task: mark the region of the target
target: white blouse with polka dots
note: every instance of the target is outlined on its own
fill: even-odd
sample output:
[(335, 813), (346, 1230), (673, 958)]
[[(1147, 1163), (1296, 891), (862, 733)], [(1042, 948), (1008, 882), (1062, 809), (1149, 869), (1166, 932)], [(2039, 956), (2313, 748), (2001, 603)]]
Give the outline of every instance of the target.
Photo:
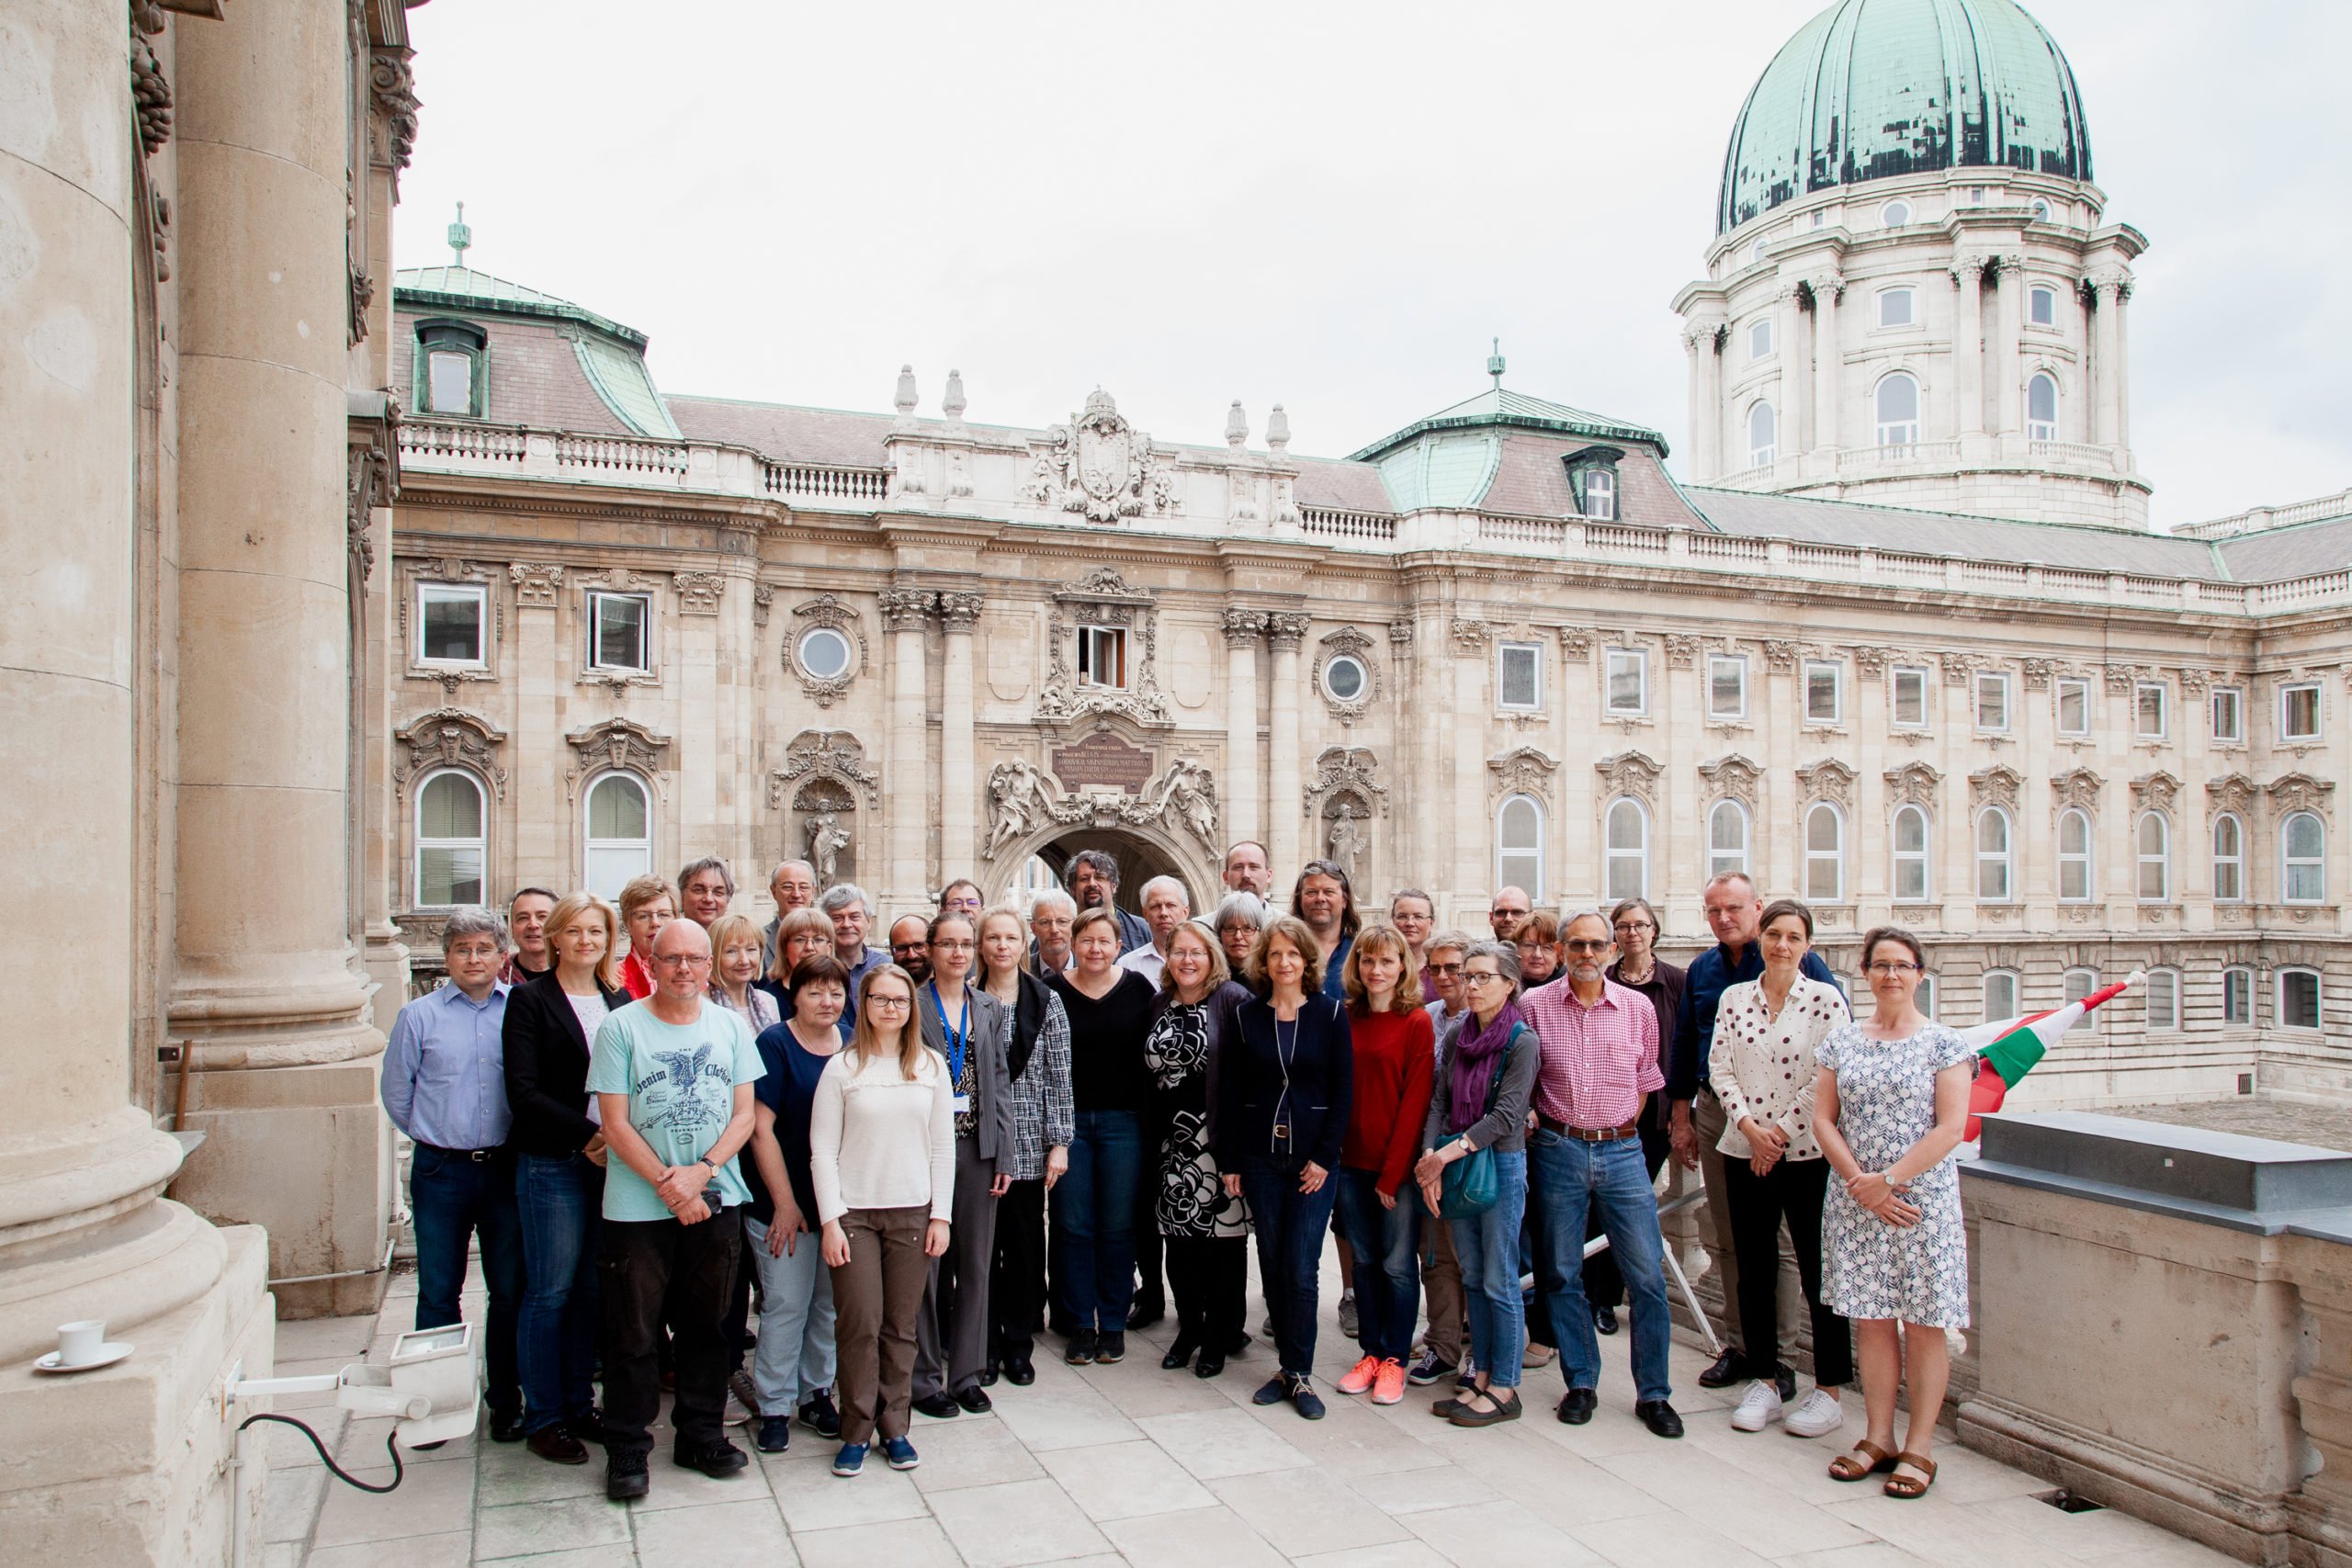
[(1710, 1081), (1725, 1114), (1726, 1129), (1717, 1145), (1722, 1154), (1746, 1160), (1752, 1153), (1738, 1127), (1743, 1116), (1780, 1127), (1789, 1137), (1784, 1159), (1807, 1160), (1824, 1157), (1811, 1127), (1819, 1068), (1815, 1049), (1834, 1028), (1851, 1021), (1846, 1000), (1836, 986), (1798, 975), (1776, 1019), (1769, 1010), (1759, 979), (1728, 987), (1720, 1002), (1709, 1066)]

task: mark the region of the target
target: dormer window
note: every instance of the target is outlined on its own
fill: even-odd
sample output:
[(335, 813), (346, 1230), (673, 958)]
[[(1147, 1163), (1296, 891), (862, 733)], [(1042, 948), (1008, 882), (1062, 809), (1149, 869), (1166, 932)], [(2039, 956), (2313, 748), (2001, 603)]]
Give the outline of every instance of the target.
[(467, 418), (482, 418), (486, 409), (486, 334), (469, 323), (450, 321), (420, 322), (416, 330), (415, 400), (420, 413)]
[(1623, 453), (1615, 447), (1593, 446), (1567, 455), (1563, 458), (1577, 513), (1589, 520), (1613, 521), (1618, 517), (1618, 477), (1615, 467)]

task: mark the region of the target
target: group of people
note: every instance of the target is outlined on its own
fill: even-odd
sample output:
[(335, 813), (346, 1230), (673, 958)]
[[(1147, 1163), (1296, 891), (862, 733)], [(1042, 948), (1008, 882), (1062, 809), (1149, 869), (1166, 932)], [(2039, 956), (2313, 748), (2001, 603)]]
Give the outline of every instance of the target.
[[(644, 1496), (661, 1392), (673, 1388), (676, 1463), (723, 1477), (750, 1462), (726, 1434), (740, 1421), (763, 1452), (786, 1450), (795, 1423), (839, 1444), (833, 1472), (918, 1465), (910, 1420), (988, 1411), (993, 1386), (1033, 1383), (1039, 1333), (1050, 1326), (1070, 1365), (1122, 1361), (1129, 1331), (1176, 1318), (1161, 1367), (1213, 1379), (1248, 1348), (1248, 1251), (1253, 1236), (1274, 1366), (1251, 1398), (1321, 1418), (1316, 1360), (1323, 1250), (1337, 1233), (1340, 1325), (1360, 1352), (1330, 1389), (1379, 1404), (1443, 1383), (1431, 1414), (1468, 1428), (1519, 1419), (1522, 1372), (1558, 1360), (1563, 1423), (1592, 1419), (1602, 1372), (1597, 1340), (1630, 1314), (1634, 1416), (1661, 1438), (1683, 1435), (1668, 1373), (1671, 1327), (1655, 1178), (1669, 1157), (1701, 1172), (1732, 1334), (1702, 1385), (1746, 1384), (1730, 1423), (1810, 1438), (1838, 1432), (1858, 1360), (1867, 1426), (1829, 1473), (1923, 1495), (1948, 1369), (1943, 1329), (1966, 1324), (1965, 1258), (1952, 1154), (1965, 1122), (1970, 1051), (1914, 1005), (1926, 955), (1903, 930), (1870, 931), (1860, 954), (1874, 1008), (1860, 1023), (1813, 945), (1811, 911), (1726, 874), (1703, 894), (1715, 942), (1686, 971), (1657, 957), (1658, 919), (1644, 899), (1556, 919), (1509, 886), (1491, 901), (1491, 940), (1436, 929), (1434, 899), (1408, 888), (1367, 920), (1342, 866), (1309, 861), (1278, 908), (1262, 845), (1230, 850), (1219, 903), (1198, 916), (1181, 880), (1157, 876), (1123, 909), (1115, 859), (1081, 851), (1058, 886), (995, 908), (964, 878), (871, 944), (872, 900), (793, 860), (775, 868), (766, 926), (733, 911), (739, 889), (718, 859), (628, 883), (616, 900), (524, 889), (505, 913), (458, 908), (443, 927), (447, 983), (402, 1008), (382, 1066), (386, 1110), (412, 1140), (420, 1328), (458, 1322), (469, 1247), (477, 1237), (490, 1300), (483, 1332), (492, 1437), (573, 1465), (602, 1443), (610, 1497)], [(1809, 1310), (1814, 1385), (1800, 1403), (1776, 1310), (1784, 1222)], [(1907, 1377), (1913, 1416), (1897, 1444), (1895, 1396)]]

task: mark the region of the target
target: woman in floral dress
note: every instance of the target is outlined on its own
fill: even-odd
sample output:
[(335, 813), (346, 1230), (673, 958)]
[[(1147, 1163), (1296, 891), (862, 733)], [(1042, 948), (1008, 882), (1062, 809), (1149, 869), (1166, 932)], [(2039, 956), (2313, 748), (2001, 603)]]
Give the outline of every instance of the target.
[(1227, 1195), (1211, 1148), (1209, 1121), (1216, 1052), (1248, 991), (1233, 982), (1215, 931), (1196, 919), (1179, 926), (1172, 935), (1144, 1053), (1150, 1090), (1155, 1222), (1167, 1245), (1167, 1262), (1180, 1327), (1161, 1363), (1169, 1371), (1184, 1367), (1198, 1351), (1197, 1376), (1206, 1378), (1221, 1372), (1227, 1356), (1243, 1342), (1247, 1263), (1247, 1209), (1241, 1198)]
[[(1966, 1250), (1953, 1151), (1962, 1138), (1973, 1055), (1955, 1032), (1926, 1019), (1914, 1001), (1925, 964), (1920, 944), (1907, 931), (1881, 926), (1865, 936), (1861, 954), (1876, 1008), (1867, 1022), (1843, 1024), (1818, 1046), (1814, 1132), (1834, 1176), (1824, 1202), (1824, 1302), (1853, 1323), (1868, 1421), (1866, 1437), (1829, 1466), (1831, 1477), (1844, 1482), (1889, 1472), (1884, 1493), (1902, 1499), (1924, 1495), (1936, 1473), (1930, 1452), (1950, 1371), (1944, 1329), (1968, 1325)], [(1894, 1449), (1894, 1426), (1898, 1386), (1908, 1373), (1911, 1415), (1903, 1449)]]

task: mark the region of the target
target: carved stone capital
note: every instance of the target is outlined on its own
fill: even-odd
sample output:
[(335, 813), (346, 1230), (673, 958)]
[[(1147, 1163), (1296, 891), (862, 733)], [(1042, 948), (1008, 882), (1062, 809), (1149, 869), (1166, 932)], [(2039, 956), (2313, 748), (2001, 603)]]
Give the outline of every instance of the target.
[(1272, 613), (1268, 615), (1268, 632), (1272, 647), (1278, 651), (1296, 651), (1302, 645), (1310, 626), (1310, 617), (1305, 614), (1288, 613)]
[(2029, 659), (2023, 661), (2023, 678), (2025, 689), (2030, 692), (2047, 691), (2058, 668), (2054, 660), (2043, 659)]
[(1703, 322), (1686, 327), (1680, 334), (1686, 352), (1693, 355), (1718, 351), (1724, 329), (1721, 322)]
[(1764, 645), (1768, 667), (1774, 673), (1787, 673), (1794, 670), (1799, 651), (1798, 645), (1792, 641), (1782, 639), (1768, 639)]
[(395, 175), (409, 165), (418, 130), (419, 101), (414, 93), (411, 50), (399, 47), (373, 48), (369, 64), (371, 123), (369, 139), (369, 159), (375, 166), (393, 171)]
[(1242, 606), (1229, 606), (1224, 610), (1221, 622), (1224, 637), (1230, 648), (1252, 647), (1266, 635), (1268, 617), (1267, 612)]
[(939, 593), (939, 611), (943, 623), (949, 631), (969, 634), (985, 606), (985, 595), (979, 592), (953, 591)]
[(1965, 287), (1972, 282), (1981, 282), (1988, 259), (1984, 254), (1974, 253), (1963, 253), (1956, 255), (1947, 265), (1946, 270), (1956, 287)]
[(754, 626), (763, 628), (769, 624), (775, 592), (772, 586), (763, 583), (755, 583), (752, 590)]
[(1874, 678), (1880, 675), (1895, 652), (1888, 648), (1871, 645), (1857, 645), (1851, 650), (1859, 674), (1865, 678)]
[(1408, 649), (1415, 639), (1416, 628), (1409, 620), (1398, 620), (1388, 623), (1387, 631), (1392, 649), (1401, 654)]
[(1847, 282), (1841, 273), (1832, 270), (1809, 275), (1804, 282), (1817, 302), (1826, 296), (1833, 303), (1841, 298)]
[(1678, 634), (1668, 636), (1663, 639), (1668, 669), (1689, 669), (1692, 667), (1699, 649), (1699, 640), (1696, 637)]
[[(2177, 674), (2184, 694), (2194, 697), (2200, 697), (2206, 694), (2216, 677), (2215, 672), (2209, 670), (2190, 667), (2182, 669)], [(2347, 678), (2352, 678), (2352, 672), (2347, 672)]]
[(510, 565), (508, 570), (518, 607), (552, 608), (557, 605), (566, 571), (565, 567), (557, 563), (519, 562)]
[(1597, 641), (1597, 634), (1589, 628), (1563, 626), (1557, 630), (1565, 661), (1579, 663), (1589, 662)]
[(879, 593), (879, 607), (886, 627), (893, 632), (920, 631), (936, 605), (937, 594), (928, 591), (903, 589), (887, 589)]
[(1493, 635), (1493, 626), (1484, 620), (1466, 617), (1455, 617), (1450, 623), (1450, 635), (1457, 649), (1466, 653), (1485, 649)]
[(716, 615), (719, 611), (725, 587), (725, 579), (718, 573), (698, 570), (683, 570), (673, 573), (673, 579), (682, 615)]

